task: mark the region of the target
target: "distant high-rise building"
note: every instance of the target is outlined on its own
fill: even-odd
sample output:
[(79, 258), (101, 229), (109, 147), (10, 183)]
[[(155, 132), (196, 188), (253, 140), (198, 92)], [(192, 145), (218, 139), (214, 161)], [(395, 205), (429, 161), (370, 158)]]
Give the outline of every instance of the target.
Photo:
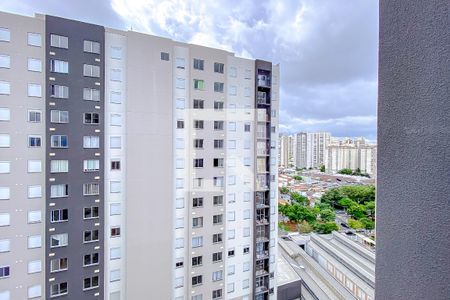
[(279, 155), (279, 165), (282, 167), (286, 168), (290, 167), (294, 165), (294, 154), (295, 156), (294, 146), (295, 142), (294, 141), (294, 136), (289, 135), (281, 135), (279, 139), (279, 148), (280, 146)]
[(304, 168), (308, 169), (310, 168), (317, 169), (321, 167), (325, 162), (326, 152), (326, 148), (330, 142), (331, 134), (326, 132), (322, 132), (310, 133), (301, 132), (296, 134), (295, 144), (294, 148), (296, 152), (295, 157), (296, 157), (295, 164), (297, 168)]
[(209, 299), (276, 299), (277, 180), (279, 81), (279, 66), (266, 61), (239, 58), (226, 51), (183, 43), (131, 31), (122, 31), (91, 24), (45, 15), (26, 17), (0, 12), (0, 299), (105, 299), (109, 300), (144, 299), (204, 300)]
[(327, 171), (336, 172), (343, 169), (348, 169), (355, 170), (360, 169), (361, 173), (366, 173), (370, 175), (376, 175), (376, 155), (377, 149), (376, 145), (368, 144), (362, 137), (354, 140), (350, 139), (338, 140), (335, 141), (327, 147), (327, 154), (326, 169)]

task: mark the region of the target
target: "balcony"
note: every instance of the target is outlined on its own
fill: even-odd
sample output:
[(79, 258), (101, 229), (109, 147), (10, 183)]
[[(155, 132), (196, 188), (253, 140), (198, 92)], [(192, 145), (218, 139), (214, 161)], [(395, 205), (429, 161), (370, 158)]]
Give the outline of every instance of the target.
[(257, 138), (260, 139), (267, 139), (269, 138), (266, 131), (258, 131), (257, 134)]
[(257, 94), (257, 104), (264, 105), (269, 105), (270, 103), (271, 102), (267, 100), (269, 100), (267, 96), (266, 92), (264, 92), (258, 91)]
[(259, 218), (256, 220), (256, 224), (257, 226), (260, 225), (258, 226), (264, 225), (268, 225), (269, 223), (269, 221), (265, 218)]
[(269, 272), (264, 269), (260, 269), (255, 271), (255, 275), (258, 277), (264, 276), (268, 276), (269, 274)]
[(271, 84), (271, 80), (269, 75), (265, 75), (259, 74), (257, 77), (257, 83), (258, 87), (263, 87), (270, 88)]
[(257, 155), (260, 156), (266, 156), (270, 155), (270, 149), (264, 148), (258, 148), (257, 151)]
[(261, 259), (265, 259), (269, 258), (269, 251), (265, 250), (267, 251), (261, 251), (256, 253), (256, 257), (259, 261)]
[(263, 293), (268, 292), (268, 287), (264, 286), (259, 286), (255, 288), (255, 293), (260, 294), (258, 293)]

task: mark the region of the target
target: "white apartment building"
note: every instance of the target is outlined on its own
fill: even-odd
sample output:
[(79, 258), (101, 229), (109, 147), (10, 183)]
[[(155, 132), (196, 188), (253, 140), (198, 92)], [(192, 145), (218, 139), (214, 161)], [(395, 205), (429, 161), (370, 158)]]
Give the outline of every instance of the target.
[(295, 148), (296, 152), (296, 167), (309, 169), (310, 168), (317, 169), (325, 164), (326, 154), (326, 149), (330, 141), (331, 137), (330, 133), (326, 132), (322, 132), (310, 133), (301, 132), (296, 134)]

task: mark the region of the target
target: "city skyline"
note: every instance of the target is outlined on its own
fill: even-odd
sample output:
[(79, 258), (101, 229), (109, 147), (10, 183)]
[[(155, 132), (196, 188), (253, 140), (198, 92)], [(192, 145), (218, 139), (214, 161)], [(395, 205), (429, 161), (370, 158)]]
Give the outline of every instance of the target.
[(251, 1), (240, 1), (238, 6), (234, 1), (194, 4), (192, 1), (126, 1), (119, 0), (88, 2), (94, 9), (85, 11), (88, 1), (78, 1), (70, 5), (70, 11), (64, 3), (47, 1), (43, 3), (26, 0), (13, 1), (0, 1), (0, 9), (10, 12), (31, 15), (36, 12), (50, 14), (120, 29), (128, 29), (170, 38), (175, 40), (228, 50), (246, 58), (260, 58), (284, 65), (281, 70), (280, 109), (280, 132), (289, 134), (300, 131), (326, 131), (335, 136), (363, 136), (370, 140), (376, 140), (377, 57), (378, 21), (378, 1), (353, 1), (344, 7), (333, 1), (267, 1), (256, 4)]

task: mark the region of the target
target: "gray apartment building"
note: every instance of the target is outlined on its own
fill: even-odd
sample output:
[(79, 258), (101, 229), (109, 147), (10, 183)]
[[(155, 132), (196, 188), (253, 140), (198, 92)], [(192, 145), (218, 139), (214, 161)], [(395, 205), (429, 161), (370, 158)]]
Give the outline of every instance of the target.
[(28, 17), (0, 12), (0, 300), (27, 299), (172, 299), (181, 300), (232, 299), (276, 299), (277, 182), (279, 82), (279, 66), (266, 61), (240, 58), (229, 52), (175, 41), (131, 31), (123, 31), (47, 15)]

